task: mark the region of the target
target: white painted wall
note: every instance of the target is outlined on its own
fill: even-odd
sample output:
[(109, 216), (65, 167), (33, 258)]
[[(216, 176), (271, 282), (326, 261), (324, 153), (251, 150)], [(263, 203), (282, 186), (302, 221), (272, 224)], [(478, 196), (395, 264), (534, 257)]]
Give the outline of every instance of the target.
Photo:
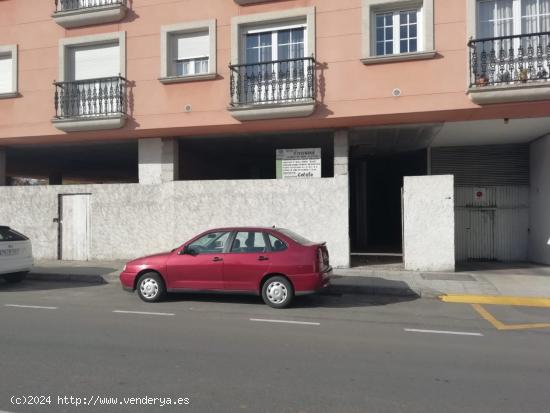
[(71, 193), (90, 193), (92, 229), (90, 259), (126, 259), (172, 249), (199, 232), (217, 226), (250, 225), (287, 227), (315, 241), (326, 241), (334, 267), (349, 267), (348, 175), (338, 175), (334, 178), (299, 180), (184, 181), (151, 185), (137, 184), (13, 187), (0, 187), (0, 224), (9, 225), (32, 238), (35, 257), (53, 259), (57, 258), (57, 224), (52, 221), (58, 216), (58, 194)]
[(435, 175), (431, 176), (404, 177), (403, 203), (404, 209), (404, 264), (406, 270), (421, 271), (454, 271), (455, 267), (454, 222), (454, 179), (452, 175)]
[(534, 262), (544, 264), (550, 264), (550, 134), (533, 142), (530, 146), (530, 220), (529, 247), (529, 259)]

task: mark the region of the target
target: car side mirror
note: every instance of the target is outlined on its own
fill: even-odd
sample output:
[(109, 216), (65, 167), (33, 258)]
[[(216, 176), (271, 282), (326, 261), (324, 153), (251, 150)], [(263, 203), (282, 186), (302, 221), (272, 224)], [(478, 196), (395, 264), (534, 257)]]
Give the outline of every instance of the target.
[(193, 249), (188, 246), (185, 246), (180, 252), (179, 254), (182, 255), (197, 255), (197, 252)]

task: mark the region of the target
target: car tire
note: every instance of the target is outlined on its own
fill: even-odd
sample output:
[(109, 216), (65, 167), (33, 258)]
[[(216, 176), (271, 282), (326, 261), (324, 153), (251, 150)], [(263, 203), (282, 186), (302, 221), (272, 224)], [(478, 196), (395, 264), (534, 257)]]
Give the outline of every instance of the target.
[(6, 282), (11, 284), (18, 283), (24, 280), (26, 276), (26, 272), (18, 272), (20, 273), (6, 274), (3, 276)]
[(294, 297), (294, 289), (290, 281), (284, 277), (280, 276), (273, 276), (266, 280), (262, 287), (262, 296), (264, 303), (273, 308), (285, 308), (290, 305)]
[(137, 283), (137, 291), (138, 295), (143, 301), (148, 302), (156, 302), (161, 301), (164, 297), (166, 293), (166, 289), (164, 281), (160, 275), (154, 272), (147, 272), (140, 276)]

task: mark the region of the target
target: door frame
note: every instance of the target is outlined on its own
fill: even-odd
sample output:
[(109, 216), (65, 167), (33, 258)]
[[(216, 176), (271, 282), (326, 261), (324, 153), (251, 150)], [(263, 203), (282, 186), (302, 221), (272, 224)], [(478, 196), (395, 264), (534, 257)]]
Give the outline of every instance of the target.
[[(58, 233), (57, 254), (57, 260), (63, 260), (63, 197), (66, 196), (83, 195), (92, 196), (92, 193), (80, 192), (74, 193), (58, 193), (58, 216), (52, 220), (59, 225), (57, 231)], [(90, 212), (88, 215), (89, 225), (90, 229), (92, 225), (92, 216)], [(88, 246), (90, 246), (92, 239), (91, 234), (91, 230), (88, 233)]]

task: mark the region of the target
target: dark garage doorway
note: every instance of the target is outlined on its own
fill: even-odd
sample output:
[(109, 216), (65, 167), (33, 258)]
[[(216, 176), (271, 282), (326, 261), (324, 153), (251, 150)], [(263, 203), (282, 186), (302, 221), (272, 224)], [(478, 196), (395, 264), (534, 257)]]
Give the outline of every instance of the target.
[(402, 199), (401, 192), (404, 176), (427, 175), (427, 149), (396, 153), (360, 154), (361, 150), (355, 157), (352, 148), (350, 164), (350, 229), (352, 260), (352, 264), (361, 265), (376, 262), (402, 262)]

